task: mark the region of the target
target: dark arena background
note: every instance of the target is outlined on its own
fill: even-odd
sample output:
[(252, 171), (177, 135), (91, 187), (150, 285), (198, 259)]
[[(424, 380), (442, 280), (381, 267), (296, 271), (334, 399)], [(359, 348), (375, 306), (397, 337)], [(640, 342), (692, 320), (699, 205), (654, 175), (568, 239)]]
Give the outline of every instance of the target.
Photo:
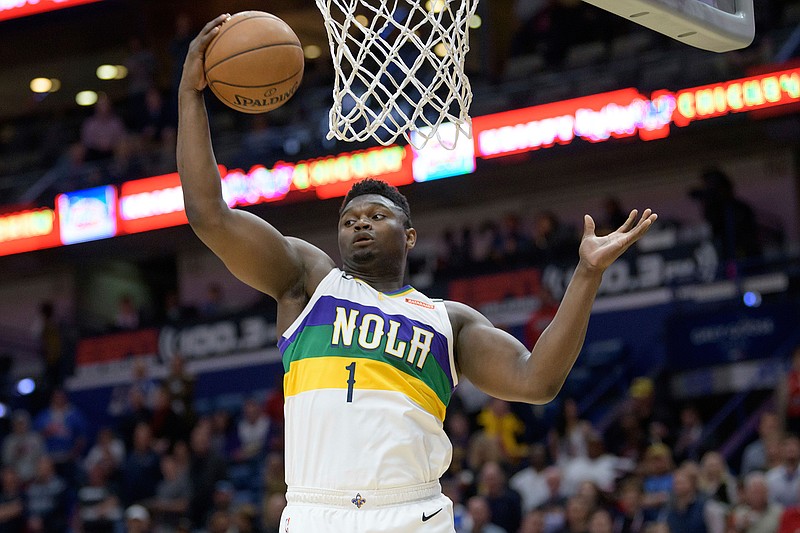
[(312, 1), (38, 1), (0, 2), (0, 437), (3, 446), (0, 532), (247, 531), (277, 532), (284, 501), (282, 379), (273, 301), (235, 279), (188, 227), (176, 167), (177, 86), (187, 45), (204, 23), (220, 13), (255, 9), (275, 13), (293, 27), (305, 49), (305, 78), (292, 101), (264, 116), (236, 113), (207, 92), (211, 128), (227, 202), (266, 218), (282, 232), (308, 240), (337, 259), (336, 224), (341, 198), (356, 179), (386, 179), (408, 197), (419, 241), (409, 260), (408, 281), (426, 294), (466, 302), (530, 346), (551, 319), (576, 264), (583, 213), (590, 213), (605, 233), (619, 226), (630, 209), (652, 208), (660, 217), (649, 233), (605, 273), (580, 359), (554, 402), (539, 407), (491, 400), (464, 381), (459, 385), (444, 423), (454, 445), (453, 463), (441, 485), (456, 505), (456, 531), (523, 533), (794, 532), (800, 525), (800, 179), (800, 4), (787, 0), (756, 0), (756, 41), (745, 49), (718, 55), (686, 46), (587, 4), (568, 0), (482, 0), (470, 29), (473, 136), (454, 149), (335, 142), (326, 139), (333, 73), (322, 17)]

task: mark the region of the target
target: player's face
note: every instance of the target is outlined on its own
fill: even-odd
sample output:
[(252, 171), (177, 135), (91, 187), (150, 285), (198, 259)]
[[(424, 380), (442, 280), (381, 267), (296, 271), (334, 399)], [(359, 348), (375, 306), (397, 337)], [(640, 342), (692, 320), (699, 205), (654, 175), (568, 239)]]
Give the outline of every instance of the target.
[(347, 266), (362, 270), (384, 266), (404, 264), (406, 253), (415, 244), (416, 234), (414, 230), (405, 228), (406, 216), (391, 200), (376, 194), (358, 196), (347, 204), (339, 220), (338, 242), (343, 262)]

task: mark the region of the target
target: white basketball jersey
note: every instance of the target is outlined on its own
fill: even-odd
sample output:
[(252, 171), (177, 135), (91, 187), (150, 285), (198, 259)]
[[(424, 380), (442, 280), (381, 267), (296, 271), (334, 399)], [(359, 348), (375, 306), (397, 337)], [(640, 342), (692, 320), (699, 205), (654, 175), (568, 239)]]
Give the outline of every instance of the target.
[(289, 486), (333, 490), (379, 490), (418, 485), (438, 480), (451, 463), (452, 447), (443, 429), (445, 410), (457, 381), (453, 352), (453, 335), (444, 302), (432, 300), (409, 286), (391, 293), (381, 293), (365, 282), (334, 268), (322, 281), (301, 314), (283, 334), (279, 342), (284, 368), (286, 463), (286, 481)]

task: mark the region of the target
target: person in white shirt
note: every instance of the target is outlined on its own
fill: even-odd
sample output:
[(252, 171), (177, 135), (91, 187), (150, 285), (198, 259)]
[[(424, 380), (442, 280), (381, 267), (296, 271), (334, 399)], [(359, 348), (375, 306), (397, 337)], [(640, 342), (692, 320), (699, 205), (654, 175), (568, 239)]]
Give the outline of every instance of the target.
[(538, 443), (530, 446), (529, 457), (529, 466), (518, 472), (511, 477), (509, 481), (510, 487), (517, 491), (522, 498), (522, 509), (523, 513), (528, 513), (546, 501), (550, 497), (550, 492), (545, 477), (544, 472), (548, 465), (546, 447), (542, 444)]
[(769, 498), (771, 502), (779, 503), (786, 507), (800, 506), (800, 438), (793, 435), (784, 437), (781, 447), (782, 463), (766, 472), (766, 479), (769, 490)]

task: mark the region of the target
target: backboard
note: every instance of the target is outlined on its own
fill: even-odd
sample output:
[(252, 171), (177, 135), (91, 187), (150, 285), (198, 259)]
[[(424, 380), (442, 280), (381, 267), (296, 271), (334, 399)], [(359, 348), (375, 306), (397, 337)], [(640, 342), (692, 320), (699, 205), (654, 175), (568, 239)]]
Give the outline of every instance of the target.
[(755, 30), (754, 19), (753, 0), (583, 0), (589, 3), (692, 46), (710, 51), (721, 52), (744, 48), (752, 42)]

